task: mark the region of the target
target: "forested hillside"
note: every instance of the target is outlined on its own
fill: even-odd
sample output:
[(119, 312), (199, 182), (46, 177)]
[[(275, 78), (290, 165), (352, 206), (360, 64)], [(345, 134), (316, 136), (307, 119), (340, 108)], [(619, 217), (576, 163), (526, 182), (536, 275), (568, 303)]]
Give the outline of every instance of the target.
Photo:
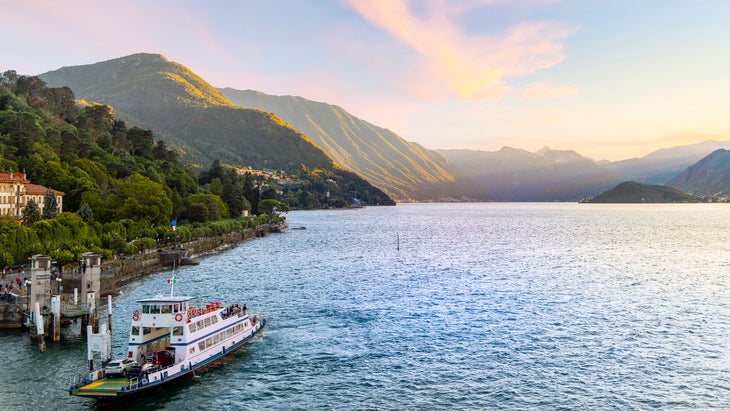
[[(393, 201), (384, 193), (357, 175), (345, 170), (334, 162), (306, 136), (293, 128), (271, 113), (237, 107), (215, 89), (182, 65), (169, 61), (160, 55), (141, 53), (121, 58), (84, 66), (66, 67), (41, 75), (48, 84), (59, 87), (68, 86), (82, 99), (111, 105), (118, 116), (128, 123), (151, 129), (171, 147), (179, 148), (183, 160), (198, 164), (210, 164), (216, 160), (233, 166), (260, 169), (280, 170), (296, 179), (310, 182), (291, 190), (297, 191), (289, 196), (295, 207), (347, 206), (355, 198), (367, 204), (393, 205)], [(311, 190), (317, 190), (314, 198), (306, 193), (313, 194)]]
[[(273, 208), (283, 212), (291, 206), (303, 208), (348, 206), (354, 194), (365, 198), (378, 191), (350, 173), (302, 166), (296, 172), (286, 173), (275, 170), (243, 173), (214, 160), (210, 168), (193, 168), (181, 160), (179, 151), (168, 148), (163, 140), (156, 140), (153, 131), (128, 126), (114, 116), (109, 106), (97, 104), (76, 105), (74, 93), (67, 87), (50, 88), (37, 77), (19, 76), (13, 71), (7, 71), (0, 76), (0, 170), (24, 172), (30, 182), (64, 192), (63, 214), (43, 219), (37, 209), (24, 207), (22, 225), (7, 219), (0, 221), (0, 266), (25, 262), (28, 255), (39, 253), (50, 255), (60, 263), (77, 261), (81, 253), (92, 250), (103, 253), (107, 259), (113, 253), (131, 253), (138, 249), (149, 248), (170, 236), (170, 220), (177, 220), (181, 226), (175, 233), (179, 240), (264, 223), (277, 216)], [(240, 218), (244, 210), (259, 216), (256, 220)]]
[(274, 113), (288, 123), (311, 138), (313, 142), (339, 164), (354, 171), (398, 200), (433, 201), (437, 200), (482, 201), (491, 199), (489, 194), (466, 176), (462, 171), (437, 152), (425, 148), (418, 144), (406, 141), (392, 131), (375, 125), (354, 116), (341, 107), (293, 96), (273, 96), (251, 90), (240, 90), (225, 88), (219, 90), (235, 104), (245, 107), (260, 109)]
[(681, 174), (668, 182), (667, 185), (697, 197), (708, 198), (713, 198), (726, 197), (730, 196), (730, 150), (718, 149), (688, 168)]

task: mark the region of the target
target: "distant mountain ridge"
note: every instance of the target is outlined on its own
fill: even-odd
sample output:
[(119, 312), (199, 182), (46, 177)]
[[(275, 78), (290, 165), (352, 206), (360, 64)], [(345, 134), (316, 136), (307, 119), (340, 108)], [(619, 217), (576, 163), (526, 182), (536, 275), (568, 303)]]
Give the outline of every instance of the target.
[(700, 160), (695, 164), (689, 167), (681, 174), (669, 181), (667, 185), (686, 193), (699, 197), (725, 197), (730, 196), (730, 150), (718, 149)]
[(435, 151), (429, 150), (416, 143), (408, 142), (393, 132), (355, 117), (341, 107), (294, 96), (273, 96), (256, 91), (225, 88), (218, 90), (236, 104), (244, 107), (255, 108), (274, 113), (295, 128), (305, 134), (339, 164), (356, 172), (397, 199), (423, 201), (452, 199), (457, 200), (485, 200), (490, 198), (486, 191), (467, 178), (461, 170)]
[(593, 161), (584, 157), (573, 151), (563, 151), (544, 149), (537, 153), (531, 153), (524, 150), (504, 147), (498, 151), (492, 152), (473, 150), (440, 150), (438, 151), (463, 170), (475, 181), (479, 183), (499, 201), (572, 201), (585, 197), (588, 193), (599, 192), (611, 186), (614, 179)]
[(498, 201), (571, 201), (594, 196), (622, 181), (633, 180), (641, 183), (664, 184), (714, 150), (730, 148), (730, 140), (707, 142), (660, 150), (643, 157), (615, 162), (597, 162), (570, 150), (552, 150), (546, 147), (535, 153), (507, 147), (495, 152), (472, 150), (429, 150), (415, 143), (407, 142), (392, 132), (352, 116), (340, 107), (290, 96), (276, 97), (249, 90), (216, 89), (182, 65), (168, 61), (162, 55), (142, 53), (84, 66), (65, 67), (39, 76), (53, 87), (69, 86), (79, 98), (111, 105), (117, 117), (131, 125), (151, 129), (170, 146), (179, 147), (186, 160), (208, 165), (215, 159), (235, 165), (292, 170), (305, 166), (333, 170), (342, 167), (352, 170), (400, 201), (467, 201), (492, 199)]
[[(153, 129), (158, 137), (170, 145), (180, 147), (188, 161), (209, 165), (215, 159), (235, 165), (287, 169), (303, 163), (315, 167), (330, 167), (334, 164), (351, 170), (400, 201), (483, 200), (490, 198), (482, 188), (467, 179), (460, 170), (439, 155), (414, 143), (408, 143), (393, 133), (356, 118), (340, 108), (299, 98), (294, 105), (319, 114), (310, 118), (312, 126), (303, 130), (276, 115), (230, 99), (185, 67), (156, 54), (139, 53), (129, 56), (88, 65), (61, 68), (38, 76), (51, 86), (69, 86), (79, 98), (112, 106), (117, 116), (131, 125)], [(327, 140), (312, 130), (326, 130)], [(305, 133), (310, 133), (318, 139), (316, 143)]]
[(659, 150), (641, 158), (612, 162), (597, 162), (572, 151), (551, 150), (546, 147), (534, 154), (523, 150), (505, 147), (495, 152), (472, 150), (437, 150), (461, 169), (472, 179), (493, 195), (497, 201), (576, 201), (583, 198), (595, 196), (623, 181), (629, 180), (647, 184), (663, 184), (675, 177), (706, 155), (719, 148), (730, 148), (730, 140), (723, 141), (711, 141)]

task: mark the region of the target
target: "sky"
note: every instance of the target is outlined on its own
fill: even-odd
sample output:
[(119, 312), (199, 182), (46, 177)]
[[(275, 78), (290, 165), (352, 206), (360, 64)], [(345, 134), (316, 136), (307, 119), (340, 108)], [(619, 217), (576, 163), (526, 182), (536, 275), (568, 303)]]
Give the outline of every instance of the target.
[(274, 95), (293, 95), (340, 106), (358, 117), (430, 149), (466, 149), (494, 151), (507, 146), (535, 152), (543, 147), (574, 151), (597, 160), (618, 160), (643, 156), (655, 150), (709, 140), (730, 140), (730, 2), (723, 0), (397, 0), (256, 0), (220, 1), (168, 0), (82, 1), (0, 0), (0, 69), (33, 76), (65, 66), (90, 64), (141, 52), (156, 53), (185, 66), (216, 87), (251, 89)]

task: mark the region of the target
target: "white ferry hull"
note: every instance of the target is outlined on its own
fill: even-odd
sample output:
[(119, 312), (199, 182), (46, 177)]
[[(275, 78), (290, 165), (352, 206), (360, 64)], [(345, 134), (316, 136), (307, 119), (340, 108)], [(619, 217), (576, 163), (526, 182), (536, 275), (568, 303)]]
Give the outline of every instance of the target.
[[(103, 399), (111, 399), (141, 394), (182, 379), (187, 376), (203, 371), (208, 367), (225, 359), (249, 342), (264, 329), (266, 319), (257, 320), (256, 316), (250, 317), (239, 306), (233, 306), (223, 309), (218, 305), (205, 310), (199, 316), (196, 310), (187, 310), (187, 300), (161, 300), (161, 303), (182, 303), (183, 310), (170, 313), (168, 322), (166, 314), (148, 313), (140, 314), (135, 310), (129, 346), (129, 357), (137, 359), (161, 344), (168, 345), (176, 353), (174, 362), (166, 367), (131, 378), (123, 377), (117, 378), (105, 377), (101, 370), (94, 371), (77, 382), (71, 384), (69, 391), (70, 395)], [(151, 337), (144, 337), (140, 331), (143, 327)], [(155, 337), (152, 330), (166, 332)], [(154, 303), (156, 300), (143, 300), (144, 303)]]

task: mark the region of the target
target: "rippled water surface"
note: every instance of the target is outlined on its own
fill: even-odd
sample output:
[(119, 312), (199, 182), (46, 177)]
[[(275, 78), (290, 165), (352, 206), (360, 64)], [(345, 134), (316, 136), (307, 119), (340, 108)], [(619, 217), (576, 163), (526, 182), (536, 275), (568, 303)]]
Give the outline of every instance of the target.
[[(216, 369), (154, 395), (107, 407), (114, 409), (512, 409), (643, 409), (730, 408), (730, 205), (640, 205), (498, 204), (402, 204), (394, 207), (288, 213), (289, 227), (307, 227), (252, 241), (202, 260), (200, 265), (179, 270), (176, 294), (230, 302), (246, 302), (253, 311), (264, 313), (270, 321), (264, 334)], [(85, 368), (85, 350), (77, 329), (64, 329), (64, 341), (42, 353), (20, 332), (0, 332), (3, 359), (0, 364), (1, 409), (103, 409), (97, 401), (70, 397), (65, 391), (69, 376)], [(126, 287), (115, 301), (114, 355), (125, 353), (126, 334), (136, 299), (169, 290), (164, 282), (170, 273), (157, 273)]]

